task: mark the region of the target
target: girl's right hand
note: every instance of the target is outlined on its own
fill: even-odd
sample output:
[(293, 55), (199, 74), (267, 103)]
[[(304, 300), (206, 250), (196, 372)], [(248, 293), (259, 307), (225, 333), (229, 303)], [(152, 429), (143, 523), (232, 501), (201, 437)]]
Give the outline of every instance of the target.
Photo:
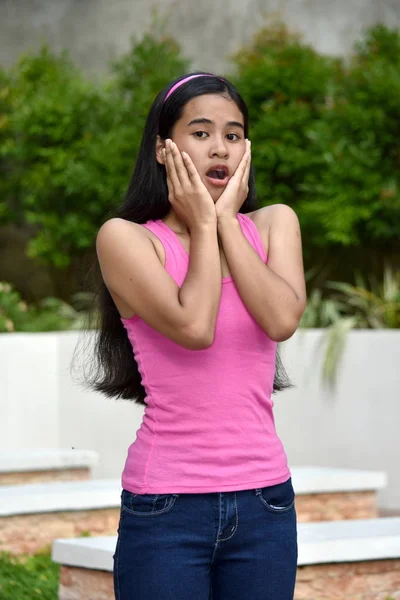
[(175, 143), (167, 138), (165, 146), (165, 163), (169, 196), (169, 200), (175, 213), (186, 223), (189, 231), (197, 226), (205, 224), (216, 224), (217, 220), (215, 206), (214, 202), (202, 181), (196, 168), (188, 154), (184, 153), (181, 154)]

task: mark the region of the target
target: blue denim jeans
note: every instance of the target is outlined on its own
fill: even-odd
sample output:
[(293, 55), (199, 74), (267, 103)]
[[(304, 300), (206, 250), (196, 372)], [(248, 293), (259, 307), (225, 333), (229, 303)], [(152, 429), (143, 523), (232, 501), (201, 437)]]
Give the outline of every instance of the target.
[(284, 483), (257, 489), (227, 492), (184, 494), (135, 494), (123, 489), (121, 496), (121, 512), (116, 550), (114, 556), (114, 586), (116, 600), (293, 600), (297, 561), (297, 542), (295, 496), (291, 479)]

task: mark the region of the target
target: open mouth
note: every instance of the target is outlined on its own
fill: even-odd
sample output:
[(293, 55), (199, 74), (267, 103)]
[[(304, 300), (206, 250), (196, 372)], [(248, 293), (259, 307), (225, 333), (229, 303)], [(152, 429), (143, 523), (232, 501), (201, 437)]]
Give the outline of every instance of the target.
[(207, 178), (214, 183), (219, 184), (226, 184), (228, 179), (229, 172), (227, 167), (223, 165), (217, 165), (209, 170), (206, 174)]

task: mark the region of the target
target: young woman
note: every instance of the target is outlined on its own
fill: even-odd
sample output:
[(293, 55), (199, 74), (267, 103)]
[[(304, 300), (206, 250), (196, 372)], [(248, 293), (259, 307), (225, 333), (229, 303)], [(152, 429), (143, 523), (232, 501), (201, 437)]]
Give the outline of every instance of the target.
[(157, 96), (149, 114), (135, 168), (125, 202), (117, 216), (104, 223), (97, 236), (97, 252), (103, 280), (101, 307), (102, 321), (95, 354), (99, 369), (94, 388), (110, 396), (130, 399), (145, 405), (143, 420), (129, 451), (122, 477), (121, 513), (113, 567), (116, 600), (209, 600), (269, 600), (293, 599), (297, 557), (296, 520), (293, 489), (285, 453), (274, 426), (272, 391), (284, 387), (276, 361), (276, 343), (288, 339), (296, 330), (306, 302), (299, 222), (294, 212), (284, 204), (257, 209), (248, 135), (248, 113), (244, 101), (229, 81), (207, 73), (195, 73), (172, 82)]

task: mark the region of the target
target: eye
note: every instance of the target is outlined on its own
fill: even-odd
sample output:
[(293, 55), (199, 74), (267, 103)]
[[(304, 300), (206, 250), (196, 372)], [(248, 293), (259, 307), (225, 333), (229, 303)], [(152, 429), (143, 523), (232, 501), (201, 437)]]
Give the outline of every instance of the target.
[(197, 131), (193, 133), (194, 136), (200, 138), (200, 139), (204, 139), (204, 137), (208, 136), (207, 132), (203, 131)]
[(227, 137), (229, 140), (230, 141), (236, 141), (242, 138), (237, 134), (235, 133), (231, 133), (227, 135)]

